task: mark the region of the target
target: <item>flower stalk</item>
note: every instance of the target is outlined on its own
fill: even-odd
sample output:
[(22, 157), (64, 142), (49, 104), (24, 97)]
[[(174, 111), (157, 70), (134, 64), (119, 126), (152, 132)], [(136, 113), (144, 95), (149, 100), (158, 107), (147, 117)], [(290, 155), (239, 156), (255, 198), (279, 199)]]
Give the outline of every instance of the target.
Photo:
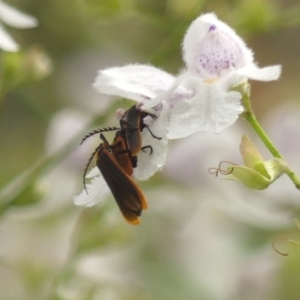
[(284, 172), (291, 180), (294, 184), (297, 189), (300, 189), (300, 179), (293, 170), (289, 167), (284, 158), (269, 138), (268, 136), (259, 123), (255, 115), (251, 105), (250, 98), (250, 85), (246, 85), (248, 86), (244, 89), (242, 100), (243, 105), (245, 110), (241, 115), (250, 125), (257, 134), (267, 148), (273, 156), (281, 161), (281, 167), (283, 168)]

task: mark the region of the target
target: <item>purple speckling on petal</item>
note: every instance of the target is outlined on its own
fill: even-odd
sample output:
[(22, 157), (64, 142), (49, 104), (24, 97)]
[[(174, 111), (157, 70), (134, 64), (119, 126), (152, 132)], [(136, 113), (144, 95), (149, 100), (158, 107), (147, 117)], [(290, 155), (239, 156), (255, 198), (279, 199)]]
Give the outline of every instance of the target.
[(216, 25), (211, 25), (209, 29), (209, 32), (215, 30), (217, 28)]

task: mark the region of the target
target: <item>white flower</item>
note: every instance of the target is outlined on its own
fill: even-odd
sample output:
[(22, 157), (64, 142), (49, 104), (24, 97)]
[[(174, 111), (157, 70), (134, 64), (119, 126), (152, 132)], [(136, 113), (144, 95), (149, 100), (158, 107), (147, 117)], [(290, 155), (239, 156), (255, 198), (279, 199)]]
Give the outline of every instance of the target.
[[(241, 94), (230, 89), (250, 79), (265, 81), (277, 80), (281, 71), (281, 66), (274, 66), (263, 68), (257, 67), (254, 61), (252, 52), (238, 35), (227, 25), (218, 19), (213, 13), (202, 15), (195, 20), (188, 29), (183, 42), (183, 56), (186, 66), (186, 70), (178, 77), (173, 85), (167, 92), (148, 102), (141, 108), (151, 111), (152, 108), (161, 103), (169, 108), (170, 112), (168, 131), (168, 138), (171, 139), (184, 137), (199, 131), (208, 131), (217, 133), (234, 123), (239, 115), (244, 109), (240, 103)], [(186, 94), (178, 100), (178, 94), (182, 94), (183, 89)]]
[[(102, 94), (117, 96), (134, 100), (138, 102), (139, 106), (156, 97), (170, 88), (175, 81), (175, 77), (161, 70), (151, 66), (145, 65), (128, 65), (128, 66), (112, 68), (100, 71), (93, 86)], [(146, 128), (142, 131), (142, 146), (151, 146), (153, 151), (151, 155), (147, 149), (138, 153), (138, 158), (137, 167), (134, 168), (133, 177), (140, 180), (146, 180), (164, 165), (167, 152), (167, 124), (168, 118), (167, 111), (161, 106), (157, 108), (157, 118), (153, 119), (150, 115), (143, 120), (150, 130)], [(88, 195), (85, 190), (73, 198), (75, 205), (92, 206), (101, 201), (108, 193), (109, 189), (101, 174), (96, 166), (85, 177), (92, 180), (87, 186)], [(151, 135), (150, 131), (157, 137), (161, 139), (155, 138)], [(117, 111), (120, 119), (120, 110)]]
[[(0, 0), (0, 21), (2, 21), (6, 24), (13, 27), (20, 28), (29, 28), (37, 26), (38, 22), (36, 19), (26, 14), (20, 12), (14, 8), (5, 3)], [(5, 51), (14, 52), (19, 51), (19, 46), (13, 39), (6, 31), (0, 23), (0, 48)]]
[[(144, 129), (142, 133), (143, 146), (150, 145), (154, 148), (151, 156), (146, 152), (140, 151), (138, 158), (138, 164), (133, 175), (138, 179), (144, 180), (148, 178), (164, 165), (167, 149), (167, 138), (171, 139), (184, 137), (200, 131), (219, 132), (234, 123), (243, 109), (240, 101), (242, 97), (240, 93), (231, 89), (249, 79), (253, 79), (265, 81), (275, 80), (279, 77), (281, 70), (280, 66), (273, 66), (260, 69), (254, 64), (252, 50), (248, 49), (244, 42), (229, 26), (217, 19), (215, 15), (211, 13), (202, 15), (192, 23), (185, 36), (183, 43), (183, 56), (186, 66), (186, 70), (176, 77), (157, 68), (147, 65), (129, 65), (122, 67), (116, 67), (99, 71), (94, 87), (102, 94), (116, 96), (137, 101), (143, 110), (157, 116), (156, 120), (149, 116), (143, 120), (155, 135), (162, 138), (161, 140), (154, 139), (148, 130)], [(99, 171), (95, 169), (89, 177), (93, 178), (91, 182), (87, 187), (91, 192), (88, 196), (84, 190), (79, 196), (74, 198), (75, 204), (88, 206), (93, 205), (107, 193), (108, 189)]]

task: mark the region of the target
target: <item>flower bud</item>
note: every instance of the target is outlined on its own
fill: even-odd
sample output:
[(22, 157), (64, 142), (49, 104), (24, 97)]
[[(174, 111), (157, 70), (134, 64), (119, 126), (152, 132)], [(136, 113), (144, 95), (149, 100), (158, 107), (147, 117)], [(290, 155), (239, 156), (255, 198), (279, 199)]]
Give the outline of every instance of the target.
[(226, 176), (225, 179), (237, 181), (243, 183), (247, 187), (251, 189), (261, 190), (266, 188), (279, 177), (284, 173), (285, 168), (281, 160), (276, 158), (272, 159), (268, 161), (264, 161), (263, 158), (258, 150), (246, 135), (244, 135), (240, 146), (240, 151), (244, 162), (244, 166), (236, 166), (227, 168), (231, 175)]

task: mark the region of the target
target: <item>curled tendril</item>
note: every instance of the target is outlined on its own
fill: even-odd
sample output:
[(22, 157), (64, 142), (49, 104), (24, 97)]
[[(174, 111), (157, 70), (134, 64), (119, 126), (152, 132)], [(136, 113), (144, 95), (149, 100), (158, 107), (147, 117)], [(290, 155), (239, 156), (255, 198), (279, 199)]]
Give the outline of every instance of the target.
[(228, 171), (222, 168), (222, 164), (228, 164), (236, 166), (238, 166), (237, 164), (230, 162), (226, 161), (222, 161), (218, 164), (220, 165), (216, 168), (212, 167), (214, 168), (209, 168), (208, 171), (209, 174), (214, 175), (217, 177), (219, 174), (220, 173), (222, 175), (230, 175), (233, 171), (234, 168), (232, 166), (230, 171)]
[(279, 237), (274, 238), (273, 242), (272, 243), (272, 247), (276, 253), (277, 253), (283, 256), (287, 256), (290, 254), (281, 252), (275, 247), (275, 243), (277, 240), (281, 240), (288, 241), (288, 239), (284, 237), (279, 236)]

